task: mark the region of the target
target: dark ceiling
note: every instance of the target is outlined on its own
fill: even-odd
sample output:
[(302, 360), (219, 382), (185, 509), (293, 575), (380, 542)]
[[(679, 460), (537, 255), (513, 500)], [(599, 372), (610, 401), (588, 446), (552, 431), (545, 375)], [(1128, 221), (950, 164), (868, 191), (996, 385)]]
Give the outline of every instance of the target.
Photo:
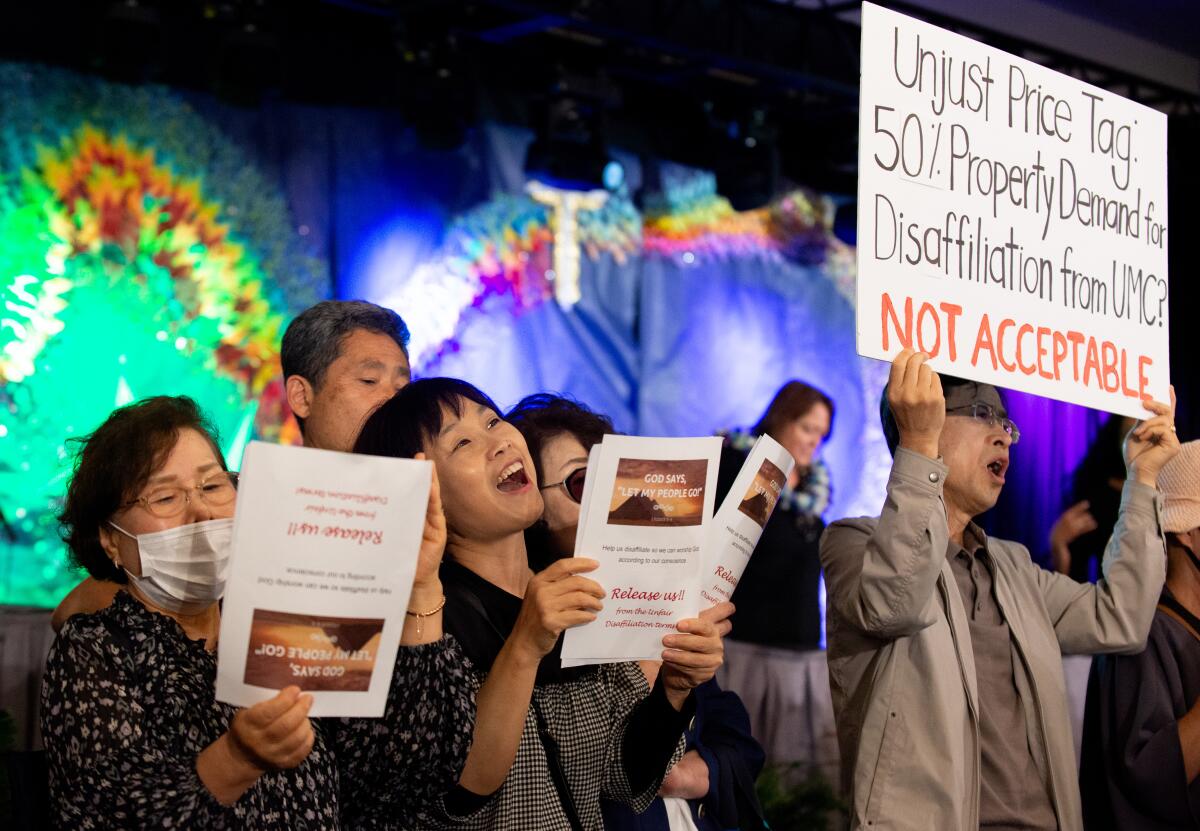
[[(127, 0), (95, 3), (78, 0), (43, 0), (9, 7), (0, 35), (0, 58), (61, 64), (127, 81), (158, 81), (215, 93), (236, 103), (252, 104), (268, 96), (313, 103), (400, 108), (431, 144), (454, 145), (467, 124), (488, 117), (542, 128), (565, 119), (603, 141), (717, 169), (722, 178), (750, 190), (736, 199), (752, 203), (783, 177), (834, 192), (854, 192), (857, 126), (858, 30), (852, 19), (859, 3), (829, 0), (816, 9), (765, 0), (216, 0)], [(1144, 3), (1051, 0), (1059, 7), (1152, 37), (1154, 32), (1193, 44), (1199, 3), (1179, 0), (1161, 3), (1167, 14), (1147, 15)], [(1195, 111), (1195, 97), (1039, 47), (1037, 59), (1157, 106)], [(893, 1), (894, 6), (1019, 54), (1031, 45)]]
[(1128, 0), (1041, 0), (1046, 3), (1084, 18), (1088, 18), (1127, 33), (1174, 49), (1189, 55), (1200, 56), (1200, 3), (1195, 0), (1150, 0), (1146, 2), (1132, 2)]

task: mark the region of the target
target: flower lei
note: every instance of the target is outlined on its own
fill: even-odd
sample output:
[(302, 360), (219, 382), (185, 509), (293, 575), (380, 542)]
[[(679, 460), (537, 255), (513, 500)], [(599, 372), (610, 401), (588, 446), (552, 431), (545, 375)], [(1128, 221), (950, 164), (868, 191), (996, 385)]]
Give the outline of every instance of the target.
[[(807, 474), (796, 489), (785, 484), (776, 507), (796, 514), (804, 518), (820, 518), (828, 508), (832, 494), (831, 479), (828, 467), (822, 459), (815, 459)], [(717, 433), (724, 438), (726, 445), (743, 454), (749, 453), (758, 437), (747, 430), (735, 428)]]

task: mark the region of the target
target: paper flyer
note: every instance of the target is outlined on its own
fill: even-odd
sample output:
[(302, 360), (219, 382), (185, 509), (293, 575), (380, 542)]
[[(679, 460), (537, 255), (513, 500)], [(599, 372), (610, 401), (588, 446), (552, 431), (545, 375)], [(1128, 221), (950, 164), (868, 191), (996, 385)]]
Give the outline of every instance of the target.
[(676, 622), (697, 615), (701, 605), (697, 590), (712, 520), (721, 438), (650, 438), (609, 435), (592, 449), (574, 556), (597, 559), (601, 567), (588, 575), (608, 591), (603, 610), (593, 623), (566, 631), (562, 653), (562, 666), (661, 658), (663, 636), (675, 630)]
[(361, 455), (252, 442), (245, 452), (234, 524), (232, 561), (223, 606), (218, 655), (216, 699), (243, 707), (268, 699), (285, 686), (294, 685), (314, 695), (312, 717), (339, 716), (382, 717), (415, 573), (432, 475), (430, 462)]
[(734, 590), (743, 573), (784, 488), (794, 464), (792, 455), (768, 435), (763, 434), (757, 440), (714, 518), (710, 543), (707, 547), (707, 565), (703, 573), (700, 594), (703, 601), (710, 607), (731, 599)]
[(579, 554), (579, 540), (585, 536), (592, 498), (597, 489), (586, 486), (590, 482), (595, 481), (597, 474), (598, 464), (601, 457), (602, 442), (593, 446), (589, 453), (585, 477), (585, 487), (583, 496), (581, 500), (580, 519), (576, 534), (576, 556), (587, 556)]

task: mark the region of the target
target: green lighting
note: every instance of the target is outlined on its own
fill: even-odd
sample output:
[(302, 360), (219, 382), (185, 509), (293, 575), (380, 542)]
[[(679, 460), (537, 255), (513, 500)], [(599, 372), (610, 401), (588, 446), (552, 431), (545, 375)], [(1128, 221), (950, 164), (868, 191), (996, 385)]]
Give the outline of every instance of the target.
[(325, 264), (300, 254), (283, 199), (248, 163), (241, 151), (186, 104), (162, 87), (130, 88), (52, 68), (0, 63), (0, 507), (17, 533), (17, 542), (0, 542), (0, 604), (52, 606), (83, 576), (69, 568), (57, 521), (78, 438), (95, 429), (113, 409), (150, 395), (188, 395), (195, 399), (220, 432), (223, 450), (235, 470), (250, 438), (280, 439), (283, 411), (277, 345), (290, 313), (326, 295)]

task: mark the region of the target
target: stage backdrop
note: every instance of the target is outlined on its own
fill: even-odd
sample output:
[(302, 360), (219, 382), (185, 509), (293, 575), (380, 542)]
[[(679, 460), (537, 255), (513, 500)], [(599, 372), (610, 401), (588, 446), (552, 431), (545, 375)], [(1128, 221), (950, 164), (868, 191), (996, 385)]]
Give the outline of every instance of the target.
[[(234, 467), (249, 437), (295, 441), (280, 395), (277, 350), (281, 332), (294, 313), (323, 296), (362, 297), (396, 307), (413, 331), (412, 354), (418, 374), (450, 374), (474, 381), (506, 407), (531, 391), (563, 391), (612, 416), (620, 430), (652, 435), (696, 435), (754, 422), (782, 382), (799, 377), (825, 389), (838, 403), (833, 438), (825, 450), (835, 489), (829, 517), (878, 511), (888, 463), (877, 420), (877, 401), (887, 367), (854, 354), (853, 251), (831, 234), (832, 205), (821, 195), (796, 190), (758, 211), (737, 213), (716, 193), (712, 174), (621, 154), (626, 183), (615, 191), (582, 196), (545, 188), (530, 194), (522, 163), (531, 134), (495, 124), (477, 128), (454, 150), (427, 150), (395, 113), (308, 107), (269, 101), (254, 109), (234, 108), (208, 97), (157, 87), (132, 88), (45, 67), (0, 64), (0, 512), (0, 604), (53, 605), (80, 576), (68, 570), (55, 525), (75, 438), (93, 429), (113, 407), (151, 394), (192, 394), (213, 417)], [(1041, 548), (1045, 529), (1060, 505), (1056, 489), (1080, 455), (1099, 417), (1066, 405), (1030, 400), (1013, 404), (1024, 434), (1009, 486), (1015, 497), (995, 527)], [(1050, 441), (1066, 425), (1072, 440)]]
[(0, 508), (5, 519), (0, 531), (0, 603), (52, 605), (79, 576), (67, 570), (56, 522), (75, 439), (93, 429), (113, 407), (154, 394), (190, 394), (211, 414), (233, 458), (252, 434), (278, 436), (282, 415), (277, 355), (279, 338), (289, 314), (326, 294), (328, 269), (298, 248), (278, 187), (258, 173), (245, 151), (176, 96), (160, 88), (134, 89), (44, 68), (0, 64)]

